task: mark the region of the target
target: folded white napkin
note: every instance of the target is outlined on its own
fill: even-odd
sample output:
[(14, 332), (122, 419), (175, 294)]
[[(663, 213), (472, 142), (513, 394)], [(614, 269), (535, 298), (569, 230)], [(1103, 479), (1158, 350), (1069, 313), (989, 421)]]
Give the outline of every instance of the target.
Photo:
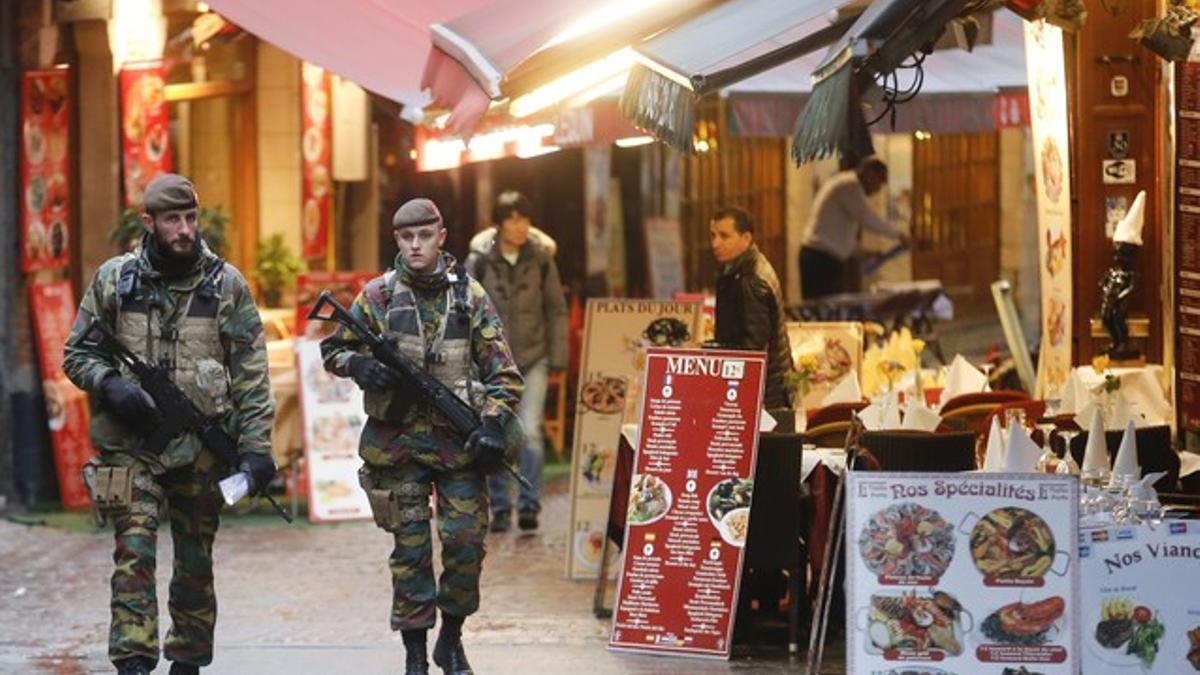
[(1112, 481), (1116, 483), (1119, 477), (1130, 477), (1134, 480), (1139, 479), (1141, 474), (1137, 456), (1136, 432), (1134, 423), (1131, 419), (1127, 424), (1112, 470)]
[(1200, 454), (1189, 451), (1183, 451), (1179, 453), (1181, 462), (1180, 478), (1189, 476), (1200, 471)]
[(761, 432), (770, 432), (774, 430), (778, 424), (778, 421), (764, 409), (760, 411), (759, 430)]
[(931, 432), (935, 431), (941, 422), (942, 418), (928, 408), (922, 403), (917, 401), (915, 396), (908, 400), (902, 424), (900, 429), (926, 431)]
[(945, 383), (941, 397), (942, 404), (959, 395), (984, 391), (987, 385), (987, 379), (985, 375), (960, 355), (956, 355), (950, 366), (945, 379)]
[(1042, 450), (1031, 438), (1024, 428), (1014, 419), (1009, 425), (1007, 446), (1004, 452), (1004, 472), (1029, 473), (1036, 471), (1038, 461), (1042, 454)]
[(1103, 415), (1099, 407), (1093, 406), (1091, 423), (1088, 428), (1089, 430), (1085, 453), (1081, 470), (1085, 472), (1096, 472), (1100, 475), (1107, 475), (1110, 469), (1109, 458), (1106, 445)]
[(991, 425), (987, 441), (986, 452), (984, 462), (982, 469), (985, 472), (999, 472), (1003, 469), (1004, 463), (1004, 443), (1002, 437), (999, 415), (994, 415), (992, 419)]
[(821, 403), (822, 407), (840, 403), (852, 403), (862, 401), (862, 393), (856, 373), (852, 372), (844, 377), (825, 397)]
[(890, 397), (884, 405), (881, 415), (880, 428), (885, 430), (900, 429), (902, 424), (900, 407), (895, 398)]
[(863, 425), (864, 429), (871, 431), (882, 429), (882, 414), (883, 410), (881, 405), (877, 403), (872, 403), (857, 413)]

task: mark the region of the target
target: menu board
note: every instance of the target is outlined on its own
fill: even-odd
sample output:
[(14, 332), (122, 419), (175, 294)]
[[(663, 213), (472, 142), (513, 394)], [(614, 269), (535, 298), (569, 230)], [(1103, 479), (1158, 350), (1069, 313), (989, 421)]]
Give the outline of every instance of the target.
[(786, 327), (794, 367), (807, 373), (807, 392), (802, 396), (800, 408), (810, 410), (821, 407), (825, 398), (848, 375), (853, 373), (856, 378), (860, 377), (863, 357), (864, 335), (862, 322), (787, 322)]
[(330, 75), (323, 68), (304, 61), (301, 66), (302, 132), (302, 205), (302, 255), (306, 260), (326, 257), (332, 204), (331, 154), (331, 117), (330, 113), (331, 85)]
[(1078, 568), (1076, 561), (1078, 486), (1077, 477), (1035, 474), (847, 473), (846, 560), (847, 568), (847, 673), (876, 674), (927, 666), (931, 672), (1001, 675), (1004, 671), (1053, 675), (1076, 673), (1080, 655), (1077, 626)]
[(60, 496), (63, 506), (68, 509), (88, 507), (89, 501), (81, 476), (82, 467), (94, 454), (89, 437), (87, 396), (65, 376), (62, 368), (63, 350), (74, 319), (76, 307), (70, 282), (65, 280), (49, 283), (35, 283), (29, 286), (30, 305), (38, 348), (39, 362)]
[(1175, 322), (1177, 329), (1176, 355), (1178, 428), (1191, 434), (1180, 433), (1191, 450), (1195, 450), (1200, 432), (1200, 62), (1185, 62), (1176, 65), (1177, 118), (1177, 137), (1175, 275), (1176, 281)]
[(69, 71), (65, 68), (25, 72), (22, 77), (21, 119), (22, 137), (20, 170), (21, 254), (21, 269), (26, 272), (66, 266), (68, 259), (68, 225), (70, 217), (69, 157)]
[(119, 78), (122, 124), (122, 162), (124, 183), (125, 205), (130, 208), (140, 208), (144, 202), (145, 188), (155, 177), (171, 170), (172, 160), (169, 138), (169, 113), (165, 98), (165, 69), (160, 59), (123, 64)]
[(295, 344), (297, 371), (300, 375), (299, 394), (306, 468), (309, 519), (313, 522), (328, 522), (370, 518), (371, 513), (366, 494), (359, 486), (358, 471), (363, 463), (358, 454), (359, 437), (366, 420), (360, 390), (352, 380), (334, 376), (324, 369), (318, 340), (298, 339)]
[(1081, 574), (1082, 608), (1078, 623), (1084, 646), (1082, 659), (1084, 673), (1133, 674), (1200, 673), (1200, 594), (1194, 593), (1190, 585), (1200, 572), (1200, 521), (1168, 521), (1163, 523), (1082, 531), (1079, 551)]
[(1072, 366), (1073, 286), (1071, 199), (1071, 177), (1065, 57), (1062, 29), (1043, 21), (1025, 23), (1025, 39), (1035, 166), (1041, 308), (1042, 321), (1037, 386), (1037, 396), (1047, 398), (1059, 398)]
[(629, 494), (623, 562), (617, 588), (610, 648), (728, 658), (733, 621), (750, 514), (766, 358), (762, 352), (652, 349), (647, 350), (638, 447)]
[[(575, 417), (571, 480), (571, 532), (567, 552), (567, 577), (573, 579), (596, 579), (599, 571), (622, 421), (636, 419), (645, 348), (658, 346), (673, 347), (698, 346), (702, 312), (700, 303), (648, 300), (590, 299), (586, 307), (579, 389)], [(616, 556), (615, 547), (610, 547), (611, 555)]]

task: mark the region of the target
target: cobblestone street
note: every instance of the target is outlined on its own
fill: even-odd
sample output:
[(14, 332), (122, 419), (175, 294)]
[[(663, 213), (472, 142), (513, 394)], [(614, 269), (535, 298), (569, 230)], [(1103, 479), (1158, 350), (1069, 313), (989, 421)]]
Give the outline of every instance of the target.
[[(370, 523), (314, 526), (276, 524), (265, 515), (227, 518), (216, 540), (216, 583), (220, 608), (215, 662), (203, 672), (219, 674), (294, 673), (354, 673), (361, 675), (398, 672), (404, 659), (399, 634), (388, 630), (390, 583), (385, 566), (391, 541)], [(635, 656), (607, 651), (608, 621), (592, 618), (593, 584), (563, 580), (563, 553), (569, 505), (560, 480), (545, 501), (542, 530), (536, 535), (489, 535), (480, 612), (467, 621), (465, 635), (468, 656), (478, 673), (564, 673), (585, 668), (589, 675), (629, 673), (803, 672), (803, 661), (788, 661), (785, 648), (756, 648), (749, 656), (738, 652), (732, 662)], [(111, 531), (81, 532), (2, 521), (0, 531), (0, 673), (112, 673), (106, 654)], [(164, 623), (170, 562), (169, 536), (159, 535), (159, 606)], [(841, 661), (830, 664), (832, 672), (842, 672)], [(156, 672), (165, 673), (168, 665), (161, 661)]]

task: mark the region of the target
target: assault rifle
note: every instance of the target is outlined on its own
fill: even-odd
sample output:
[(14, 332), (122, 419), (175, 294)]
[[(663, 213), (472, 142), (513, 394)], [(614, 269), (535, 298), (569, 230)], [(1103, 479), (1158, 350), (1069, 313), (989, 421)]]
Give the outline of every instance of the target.
[[(367, 345), (375, 358), (401, 376), (404, 380), (417, 383), (417, 387), (430, 404), (448, 421), (455, 432), (465, 440), (481, 426), (481, 419), (474, 409), (442, 383), (416, 364), (393, 344), (374, 332), (360, 320), (339, 304), (329, 291), (323, 291), (307, 315), (310, 320), (334, 321), (348, 329)], [(521, 485), (532, 491), (533, 485), (513, 466), (505, 461), (504, 467)]]
[[(196, 405), (170, 378), (167, 368), (151, 366), (121, 343), (100, 321), (92, 320), (90, 325), (74, 345), (101, 353), (122, 363), (136, 376), (140, 385), (154, 401), (161, 415), (161, 419), (145, 438), (145, 447), (156, 454), (164, 451), (170, 441), (183, 433), (194, 432), (209, 450), (234, 473), (221, 482), (221, 488), (230, 504), (238, 500), (232, 496), (245, 491), (245, 476), (237, 471), (239, 460), (236, 441), (224, 428), (216, 417), (207, 417)], [(264, 485), (259, 487), (258, 494), (264, 497), (284, 520), (291, 523), (292, 519), (266, 491)]]

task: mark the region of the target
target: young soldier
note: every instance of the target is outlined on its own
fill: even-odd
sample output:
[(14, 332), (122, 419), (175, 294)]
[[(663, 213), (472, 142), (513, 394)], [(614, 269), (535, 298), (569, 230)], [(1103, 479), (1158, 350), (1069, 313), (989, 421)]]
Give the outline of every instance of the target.
[(145, 193), (144, 234), (140, 249), (103, 262), (86, 290), (65, 350), (64, 369), (70, 380), (91, 395), (91, 439), (100, 454), (87, 469), (102, 476), (107, 498), (103, 515), (113, 522), (115, 533), (109, 656), (120, 674), (148, 674), (159, 659), (156, 586), (156, 535), (160, 523), (169, 520), (174, 547), (174, 565), (168, 606), (172, 621), (163, 649), (173, 675), (194, 673), (212, 661), (216, 612), (211, 551), (223, 500), (216, 484), (227, 470), (193, 432), (179, 435), (158, 454), (145, 447), (145, 436), (153, 429), (160, 410), (134, 377), (113, 359), (77, 344), (92, 322), (100, 322), (128, 348), (150, 364), (168, 367), (173, 381), (206, 415), (219, 416), (226, 431), (239, 442), (240, 469), (250, 474), (252, 493), (271, 479), (276, 471), (269, 450), (274, 408), (270, 394), (266, 349), (259, 315), (242, 274), (210, 251), (197, 231), (198, 197), (189, 179), (169, 173), (152, 180)]
[[(465, 443), (410, 383), (366, 352), (363, 344), (348, 330), (343, 328), (321, 342), (326, 368), (336, 375), (352, 378), (365, 391), (364, 406), (368, 418), (360, 440), (360, 454), (365, 463), (360, 476), (379, 526), (394, 535), (395, 547), (389, 560), (393, 578), (392, 630), (401, 630), (406, 650), (406, 674), (428, 673), (426, 635), (441, 608), (442, 624), (433, 653), (435, 663), (450, 675), (472, 674), (461, 643), (462, 622), (479, 606), (479, 582), (488, 517), (486, 475), (508, 459), (506, 429), (515, 418), (523, 383), (504, 335), (498, 313), (481, 285), (461, 271), (454, 258), (441, 250), (446, 234), (439, 210), (429, 199), (415, 199), (403, 204), (393, 217), (394, 235), (399, 251), (392, 269), (368, 283), (348, 310), (476, 408), (484, 423)], [(444, 570), (436, 583), (432, 562), (430, 494), (435, 494)]]

